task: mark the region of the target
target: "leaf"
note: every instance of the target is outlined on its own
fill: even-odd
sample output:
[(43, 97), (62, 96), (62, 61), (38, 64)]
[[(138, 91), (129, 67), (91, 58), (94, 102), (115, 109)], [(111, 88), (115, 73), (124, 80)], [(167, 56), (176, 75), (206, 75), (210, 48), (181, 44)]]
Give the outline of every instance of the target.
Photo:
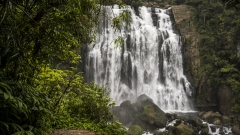
[(21, 109), (23, 106), (22, 102), (19, 101), (18, 103), (18, 107)]
[(32, 110), (36, 110), (37, 112), (38, 109), (35, 105), (32, 109)]
[(11, 93), (7, 90), (11, 90), (10, 86), (8, 84), (1, 82), (0, 83), (0, 87), (6, 90), (6, 92), (10, 94)]
[(13, 59), (20, 55), (20, 53), (17, 53), (15, 54), (8, 59)]
[(9, 99), (10, 96), (8, 95), (10, 94), (4, 93), (3, 92), (5, 100)]
[(7, 129), (8, 132), (9, 130), (9, 125), (7, 123), (1, 122), (0, 123), (3, 124)]

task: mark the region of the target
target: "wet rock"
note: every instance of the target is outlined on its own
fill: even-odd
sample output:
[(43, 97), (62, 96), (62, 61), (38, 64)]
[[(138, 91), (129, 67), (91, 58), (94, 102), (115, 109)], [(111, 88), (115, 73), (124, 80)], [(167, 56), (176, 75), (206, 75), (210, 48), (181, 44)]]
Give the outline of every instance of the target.
[(212, 132), (216, 132), (217, 127), (213, 126), (210, 127), (210, 128)]
[(123, 124), (124, 125), (128, 127), (129, 127), (129, 126), (131, 123), (131, 118), (127, 110), (123, 109), (119, 112), (120, 117), (118, 119), (119, 121), (120, 119)]
[(205, 120), (210, 117), (213, 112), (211, 111), (206, 112), (204, 115), (203, 114), (201, 118), (203, 118)]
[(158, 127), (162, 128), (166, 126), (167, 120), (167, 119), (164, 112), (156, 105), (152, 102), (148, 100), (147, 100), (143, 103), (146, 104), (143, 108), (145, 109), (143, 111), (139, 118), (144, 121), (150, 124), (155, 125)]
[(214, 118), (213, 124), (217, 125), (221, 125), (221, 120), (217, 118), (215, 120)]
[(117, 106), (113, 108), (112, 111), (114, 115), (114, 120), (117, 120), (121, 122), (124, 126), (129, 127), (131, 124), (131, 118), (128, 111), (125, 109), (118, 106)]
[(219, 86), (217, 93), (217, 95), (219, 103), (218, 102), (219, 106), (219, 109), (222, 114), (227, 115), (225, 114), (230, 114), (231, 110), (231, 106), (232, 106), (230, 101), (232, 100), (233, 94), (232, 89), (225, 85), (221, 85), (223, 86)]
[(139, 118), (138, 117), (133, 121), (132, 125), (137, 125), (141, 127), (143, 131), (153, 131), (157, 129), (158, 128), (154, 125), (149, 124), (143, 121)]
[(181, 124), (182, 120), (181, 122), (181, 119), (176, 119), (176, 124), (175, 122), (174, 126), (179, 126), (177, 125)]
[(201, 131), (201, 135), (210, 135), (208, 134), (209, 132), (209, 128), (207, 127), (203, 128)]
[(206, 124), (202, 124), (202, 128), (207, 128), (209, 126)]
[(198, 115), (200, 117), (201, 117), (207, 112), (201, 111), (203, 112), (199, 112)]
[(194, 131), (192, 128), (182, 123), (180, 124), (176, 127), (177, 129), (176, 134), (177, 132), (177, 135), (180, 133), (180, 135), (192, 135)]
[(168, 135), (174, 135), (179, 135), (179, 133), (177, 134), (177, 130), (176, 127), (172, 126), (168, 126), (170, 127), (167, 127), (168, 132), (169, 131)]
[(120, 104), (120, 106), (113, 108), (112, 111), (114, 115), (114, 119), (120, 121), (124, 126), (129, 127), (132, 125), (137, 125), (141, 127), (143, 131), (153, 131), (159, 128), (162, 128), (166, 126), (167, 120), (166, 114), (155, 104), (154, 104), (152, 99), (144, 94), (137, 98), (137, 102), (132, 104), (131, 103), (131, 102), (127, 100)]
[(230, 120), (232, 119), (227, 116), (222, 116), (222, 123), (225, 124), (230, 124), (232, 120)]
[(214, 89), (211, 88), (207, 82), (209, 81), (209, 76), (205, 73), (203, 73), (203, 74), (197, 85), (196, 92), (196, 106), (195, 104), (196, 108), (197, 108), (202, 111), (206, 111), (211, 110), (216, 111), (218, 110), (217, 99), (216, 93)]
[(129, 128), (128, 133), (128, 135), (142, 135), (143, 131), (141, 127), (137, 125), (133, 125)]
[(218, 121), (219, 122), (220, 121), (221, 123), (221, 117), (222, 117), (220, 113), (218, 112), (214, 112), (210, 111), (208, 112), (202, 116), (203, 119), (210, 123), (215, 123), (213, 122)]
[(113, 107), (111, 110), (114, 115), (114, 120), (119, 120), (119, 119), (121, 116), (119, 112), (123, 109), (119, 106), (115, 106), (117, 107)]
[(153, 100), (151, 98), (144, 94), (140, 95), (137, 99), (137, 103), (141, 103), (140, 104), (149, 100), (149, 101), (153, 102)]
[(231, 116), (227, 116), (231, 119), (231, 123), (238, 123), (238, 116), (236, 115), (229, 115)]
[(225, 134), (223, 130), (223, 128), (222, 126), (219, 130), (219, 134), (221, 135)]
[(240, 135), (240, 129), (238, 124), (234, 124), (232, 128), (232, 132), (234, 135), (237, 134), (235, 135)]
[(195, 127), (201, 126), (202, 121), (201, 123), (198, 119), (194, 118), (191, 119), (189, 119), (185, 121)]
[(165, 5), (165, 7), (163, 8), (167, 9), (171, 7), (171, 5)]
[(173, 114), (167, 113), (164, 115), (168, 118), (167, 119), (171, 121), (172, 120), (176, 119), (177, 115), (178, 114)]
[(120, 104), (120, 107), (124, 107), (122, 108), (127, 107), (131, 106), (131, 101), (127, 100), (125, 101)]
[(167, 133), (165, 129), (163, 130), (155, 130), (153, 133), (153, 135), (167, 135)]

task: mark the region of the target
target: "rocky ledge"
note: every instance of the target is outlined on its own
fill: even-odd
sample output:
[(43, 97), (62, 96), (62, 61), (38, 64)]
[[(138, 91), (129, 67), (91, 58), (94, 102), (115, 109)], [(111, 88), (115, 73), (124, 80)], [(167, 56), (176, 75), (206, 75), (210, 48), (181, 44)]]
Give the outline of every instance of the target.
[(121, 121), (125, 127), (129, 128), (128, 133), (130, 135), (141, 135), (145, 132), (150, 132), (156, 135), (204, 135), (215, 134), (226, 135), (240, 135), (239, 122), (240, 124), (240, 116), (236, 115), (226, 116), (227, 115), (222, 115), (218, 112), (209, 111), (207, 112), (182, 113), (171, 114), (163, 112), (157, 105), (153, 103), (152, 99), (145, 95), (142, 95), (137, 98), (137, 103), (132, 103), (128, 100), (123, 102), (120, 106), (116, 106), (112, 111), (114, 115), (115, 120)]

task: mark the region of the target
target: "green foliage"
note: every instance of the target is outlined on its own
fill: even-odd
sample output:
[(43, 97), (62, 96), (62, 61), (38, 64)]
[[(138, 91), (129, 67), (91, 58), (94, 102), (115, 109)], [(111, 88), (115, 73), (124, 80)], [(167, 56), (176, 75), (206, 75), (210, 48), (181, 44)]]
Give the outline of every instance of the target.
[[(47, 101), (46, 96), (44, 93), (40, 92), (36, 92), (30, 85), (19, 82), (9, 81), (10, 80), (5, 80), (4, 76), (2, 76), (1, 75), (0, 90), (0, 98), (1, 102), (0, 106), (1, 110), (0, 115), (1, 120), (0, 123), (0, 134), (29, 134), (29, 135), (34, 133), (37, 134), (43, 134), (43, 131), (45, 131), (49, 129), (51, 124), (50, 122), (52, 119), (52, 113), (45, 107), (48, 105)], [(0, 74), (4, 75), (4, 73)]]
[(35, 80), (35, 83), (39, 91), (43, 91), (49, 96), (51, 100), (50, 107), (54, 114), (55, 120), (53, 124), (53, 128), (79, 128), (86, 129), (103, 133), (115, 134), (126, 132), (121, 125), (113, 120), (113, 116), (110, 110), (115, 104), (108, 96), (108, 91), (105, 89), (99, 87), (93, 83), (89, 84), (84, 83), (83, 78), (81, 74), (72, 70), (59, 70), (45, 67)]
[(215, 2), (209, 0), (204, 2), (203, 0), (201, 4), (192, 4), (195, 6), (196, 10), (194, 14), (195, 27), (196, 27), (201, 37), (199, 43), (201, 62), (201, 68), (202, 72), (208, 74), (209, 78), (209, 86), (217, 91), (219, 85), (223, 84), (229, 86), (233, 90), (234, 94), (233, 103), (233, 107), (232, 111), (236, 112), (240, 112), (240, 100), (239, 102), (240, 96), (240, 59), (237, 55), (237, 49), (239, 42), (239, 24), (240, 26), (239, 20), (240, 16), (237, 10), (224, 10), (224, 7), (221, 2)]
[(223, 5), (224, 3), (225, 8), (227, 8), (228, 9), (233, 7), (238, 8), (237, 6), (239, 6), (240, 2), (237, 0), (222, 0)]
[[(8, 135), (9, 134), (29, 134), (42, 134), (52, 128), (82, 128), (109, 134), (120, 134), (125, 132), (120, 123), (114, 122), (110, 110), (114, 104), (111, 99), (107, 96), (108, 91), (93, 84), (84, 84), (83, 77), (76, 69), (69, 67), (76, 67), (79, 63), (81, 57), (78, 53), (83, 45), (94, 41), (95, 27), (98, 23), (98, 18), (101, 6), (98, 1), (86, 0), (56, 0), (52, 1), (46, 0), (23, 0), (19, 1), (13, 0), (4, 0), (0, 2), (0, 111), (0, 134)], [(122, 20), (126, 20), (123, 15), (121, 19), (117, 23), (113, 23), (114, 27), (121, 26), (117, 24)]]

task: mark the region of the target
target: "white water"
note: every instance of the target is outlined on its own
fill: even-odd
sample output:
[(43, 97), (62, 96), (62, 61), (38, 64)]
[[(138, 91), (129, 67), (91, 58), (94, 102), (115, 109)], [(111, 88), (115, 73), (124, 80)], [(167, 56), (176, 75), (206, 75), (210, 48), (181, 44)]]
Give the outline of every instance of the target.
[[(183, 74), (182, 57), (181, 49), (182, 45), (180, 36), (174, 32), (169, 14), (171, 9), (164, 10), (158, 8), (154, 9), (143, 7), (139, 7), (139, 15), (137, 15), (133, 9), (129, 8), (127, 9), (131, 14), (132, 20), (129, 27), (123, 27), (121, 33), (114, 30), (111, 26), (110, 20), (115, 16), (119, 15), (123, 9), (119, 9), (117, 5), (113, 7), (108, 6), (103, 9), (105, 13), (100, 24), (98, 38), (94, 48), (89, 45), (88, 59), (87, 57), (86, 77), (88, 81), (93, 81), (103, 87), (107, 87), (111, 89), (110, 97), (114, 99), (118, 105), (126, 100), (130, 100), (131, 102), (135, 102), (138, 96), (142, 94), (145, 94), (152, 98), (155, 103), (164, 111), (190, 111), (192, 110), (190, 101), (188, 97), (192, 95), (189, 82)], [(121, 48), (117, 48), (113, 41), (119, 36), (123, 36), (125, 40), (125, 45)]]
[[(220, 129), (221, 128), (217, 127), (217, 125), (207, 123), (209, 130), (209, 134), (214, 135), (221, 135), (220, 133)], [(232, 127), (222, 127), (222, 130), (224, 134), (229, 135), (227, 134), (232, 133), (231, 128)], [(212, 129), (213, 127), (215, 130), (214, 132)]]

